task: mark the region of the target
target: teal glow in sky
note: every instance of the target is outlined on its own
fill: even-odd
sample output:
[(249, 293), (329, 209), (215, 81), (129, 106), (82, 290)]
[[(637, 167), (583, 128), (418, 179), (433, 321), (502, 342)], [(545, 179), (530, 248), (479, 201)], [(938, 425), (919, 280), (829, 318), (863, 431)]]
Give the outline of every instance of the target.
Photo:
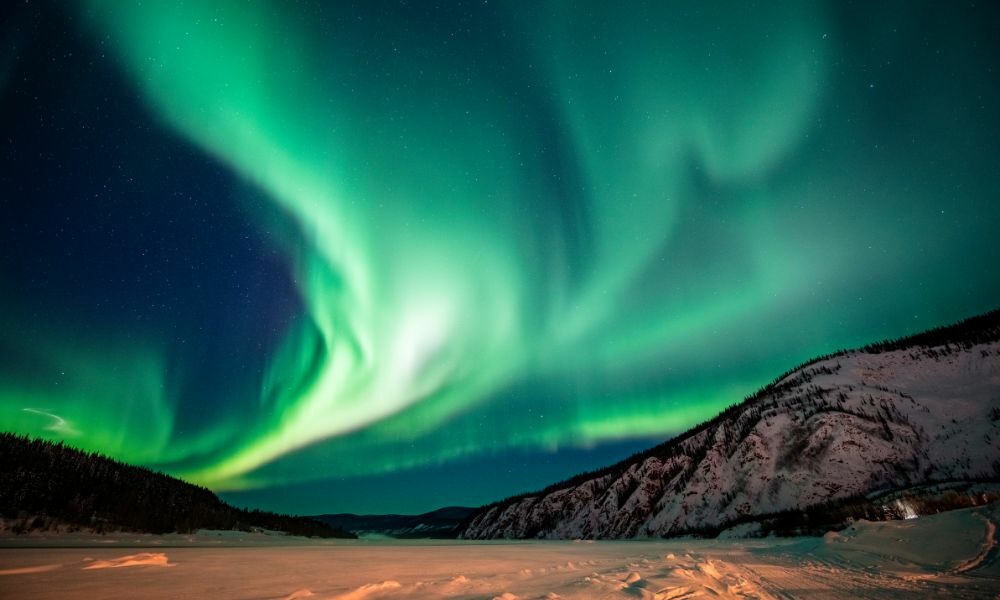
[[(796, 363), (822, 353), (963, 318), (1000, 305), (1000, 196), (1000, 88), (993, 9), (793, 2), (748, 8), (742, 3), (483, 3), (436, 6), (424, 3), (146, 2), (95, 1), (9, 9), (0, 64), (4, 153), (0, 215), (9, 241), (0, 247), (0, 428), (53, 438), (170, 472), (250, 504), (300, 512), (413, 512), (441, 505), (482, 503), (608, 461), (705, 420)], [(458, 490), (435, 485), (459, 474), (484, 480)], [(361, 481), (378, 499), (344, 492)], [(393, 486), (422, 472), (424, 485)]]

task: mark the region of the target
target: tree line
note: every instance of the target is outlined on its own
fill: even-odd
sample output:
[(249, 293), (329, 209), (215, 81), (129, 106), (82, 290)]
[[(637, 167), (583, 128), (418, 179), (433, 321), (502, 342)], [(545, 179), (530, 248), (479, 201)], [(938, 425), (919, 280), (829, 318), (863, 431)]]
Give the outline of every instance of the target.
[(99, 532), (125, 530), (159, 534), (172, 532), (185, 533), (203, 529), (252, 531), (256, 529), (276, 530), (299, 536), (353, 538), (353, 534), (309, 518), (234, 507), (222, 501), (210, 490), (146, 468), (126, 464), (96, 453), (83, 452), (63, 444), (0, 431), (0, 517), (17, 522), (14, 529), (18, 531), (45, 528), (54, 523), (89, 529)]

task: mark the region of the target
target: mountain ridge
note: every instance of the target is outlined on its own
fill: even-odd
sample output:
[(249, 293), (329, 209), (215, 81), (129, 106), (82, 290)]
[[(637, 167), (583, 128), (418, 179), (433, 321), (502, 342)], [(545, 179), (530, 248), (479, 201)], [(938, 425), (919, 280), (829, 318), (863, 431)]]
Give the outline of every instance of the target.
[[(577, 475), (535, 492), (517, 495), (483, 506), (460, 526), (462, 538), (521, 537), (631, 537), (649, 535), (674, 535), (690, 530), (718, 527), (724, 519), (735, 520), (765, 512), (752, 501), (762, 501), (767, 494), (745, 499), (740, 511), (734, 515), (730, 506), (748, 481), (724, 481), (691, 490), (689, 484), (700, 464), (705, 472), (750, 480), (754, 474), (722, 466), (739, 451), (750, 452), (740, 457), (747, 460), (769, 458), (767, 466), (772, 475), (791, 470), (803, 451), (813, 452), (812, 460), (821, 460), (829, 448), (809, 447), (814, 435), (829, 441), (839, 426), (852, 428), (855, 439), (839, 440), (863, 446), (874, 445), (874, 437), (907, 436), (909, 410), (919, 410), (912, 395), (901, 389), (890, 389), (879, 377), (936, 364), (938, 377), (960, 387), (979, 377), (988, 381), (985, 404), (982, 408), (990, 424), (987, 440), (1000, 436), (1000, 429), (994, 431), (1000, 410), (1000, 309), (950, 325), (817, 357), (779, 375), (772, 382), (711, 419), (663, 443), (604, 468)], [(934, 472), (944, 473), (944, 465), (927, 463), (921, 456), (886, 456), (882, 467), (894, 469), (866, 482), (840, 482), (835, 473), (828, 474), (828, 500), (840, 500), (872, 491), (880, 481), (901, 490), (903, 483), (929, 483)], [(693, 519), (685, 514), (697, 511), (690, 501), (671, 502), (681, 492), (696, 497), (709, 490), (723, 496), (712, 501), (718, 517), (703, 516)], [(957, 457), (966, 461), (964, 479), (1000, 479), (1000, 457), (994, 449), (985, 465), (977, 458), (978, 473), (972, 473), (970, 456)], [(791, 403), (802, 409), (802, 423), (786, 423), (783, 431), (769, 432), (780, 439), (770, 439), (756, 428), (763, 422), (768, 425), (781, 414), (793, 414)], [(655, 520), (673, 504), (685, 509), (667, 522)], [(983, 371), (963, 378), (950, 371), (975, 367)], [(911, 431), (909, 441), (918, 447), (930, 442)], [(594, 506), (610, 494), (616, 496), (612, 505)], [(780, 510), (795, 508), (787, 497), (776, 508)], [(804, 497), (802, 508), (820, 504), (814, 498)], [(882, 357), (887, 364), (858, 364), (872, 362), (864, 357)], [(749, 438), (764, 449), (740, 447)], [(809, 471), (800, 467), (795, 475), (808, 480)], [(788, 444), (781, 456), (772, 455), (782, 443)], [(904, 482), (907, 472), (918, 476), (916, 481)], [(713, 463), (702, 463), (711, 452)], [(631, 517), (620, 516), (623, 510), (631, 511)], [(950, 366), (942, 370), (941, 359)], [(721, 493), (719, 485), (731, 488)], [(838, 452), (851, 457), (842, 447)]]

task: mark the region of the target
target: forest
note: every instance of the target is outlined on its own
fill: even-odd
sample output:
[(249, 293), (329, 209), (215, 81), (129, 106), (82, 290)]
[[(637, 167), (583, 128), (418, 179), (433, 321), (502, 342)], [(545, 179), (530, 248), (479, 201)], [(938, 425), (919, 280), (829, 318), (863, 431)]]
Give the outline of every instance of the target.
[(15, 533), (47, 529), (63, 525), (102, 533), (122, 530), (151, 533), (189, 533), (200, 529), (249, 531), (260, 530), (282, 531), (290, 535), (331, 538), (355, 538), (353, 534), (309, 518), (234, 507), (222, 501), (210, 490), (146, 468), (124, 464), (97, 453), (87, 453), (59, 443), (7, 433), (0, 433), (0, 516), (14, 524), (7, 524)]

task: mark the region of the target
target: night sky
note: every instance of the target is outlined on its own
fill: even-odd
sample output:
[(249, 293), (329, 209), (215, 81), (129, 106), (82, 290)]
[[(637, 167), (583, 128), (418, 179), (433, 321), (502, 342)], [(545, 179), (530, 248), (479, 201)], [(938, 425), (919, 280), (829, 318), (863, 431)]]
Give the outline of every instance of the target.
[(484, 503), (618, 460), (710, 417), (801, 361), (830, 351), (941, 325), (1000, 306), (1000, 8), (991, 3), (623, 2), (136, 2), (5, 2), (0, 27), (0, 428), (69, 443), (204, 484), (237, 504), (294, 512), (418, 512), (444, 505)]

